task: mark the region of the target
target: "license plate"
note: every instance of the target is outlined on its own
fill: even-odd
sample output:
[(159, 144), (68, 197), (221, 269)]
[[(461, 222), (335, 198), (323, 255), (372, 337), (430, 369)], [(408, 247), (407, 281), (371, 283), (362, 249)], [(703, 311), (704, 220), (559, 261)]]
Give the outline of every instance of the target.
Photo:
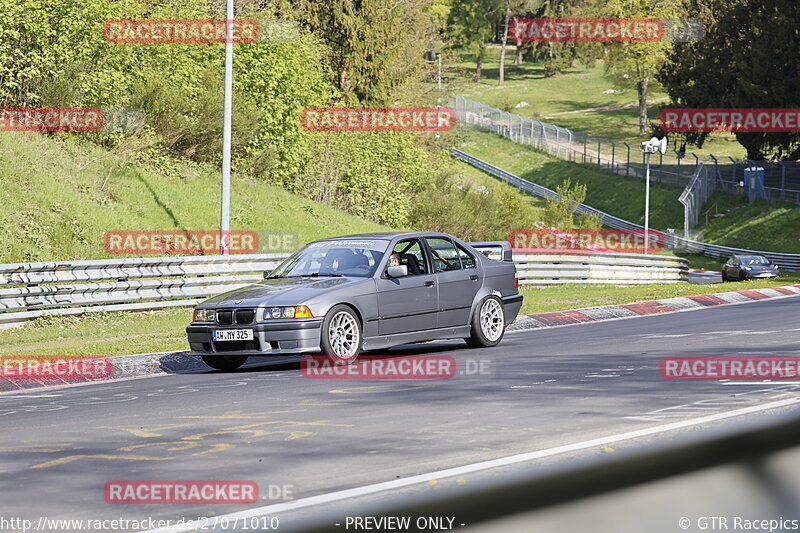
[(235, 341), (254, 340), (254, 334), (252, 329), (230, 329), (228, 330), (217, 330), (213, 331), (212, 340), (215, 341)]

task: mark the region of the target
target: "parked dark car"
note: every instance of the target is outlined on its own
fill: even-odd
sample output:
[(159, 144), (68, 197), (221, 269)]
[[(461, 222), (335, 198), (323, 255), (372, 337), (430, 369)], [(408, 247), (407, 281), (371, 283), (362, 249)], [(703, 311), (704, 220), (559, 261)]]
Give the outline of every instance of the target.
[(310, 243), (292, 255), (273, 271), (266, 274), (263, 282), (210, 298), (196, 307), (193, 320), (186, 330), (192, 354), (199, 355), (213, 368), (236, 369), (250, 356), (295, 353), (322, 353), (342, 361), (354, 360), (362, 350), (374, 350), (402, 344), (439, 339), (464, 338), (471, 347), (489, 347), (499, 343), (507, 326), (516, 318), (522, 304), (509, 242), (473, 244), (478, 245), (492, 244), (498, 249), (503, 260), (490, 259), (480, 250), (450, 235), (441, 233), (383, 233), (339, 237)]
[(772, 278), (780, 276), (780, 271), (778, 266), (765, 257), (760, 255), (734, 255), (724, 265), (721, 273), (723, 282), (730, 281), (741, 281), (752, 279)]

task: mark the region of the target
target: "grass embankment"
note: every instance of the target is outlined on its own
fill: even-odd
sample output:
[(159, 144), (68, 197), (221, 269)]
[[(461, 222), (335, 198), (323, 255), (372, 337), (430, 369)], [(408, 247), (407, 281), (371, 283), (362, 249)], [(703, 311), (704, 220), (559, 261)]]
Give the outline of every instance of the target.
[[(172, 162), (165, 168), (161, 165), (119, 165), (101, 148), (85, 143), (54, 139), (38, 133), (6, 132), (0, 135), (0, 203), (6, 207), (0, 215), (0, 263), (34, 261), (105, 258), (110, 256), (103, 248), (103, 233), (110, 230), (215, 230), (219, 228), (220, 174), (213, 168)], [(231, 230), (287, 232), (297, 235), (296, 248), (308, 241), (329, 236), (389, 229), (319, 203), (293, 195), (278, 187), (242, 176), (232, 176)]]

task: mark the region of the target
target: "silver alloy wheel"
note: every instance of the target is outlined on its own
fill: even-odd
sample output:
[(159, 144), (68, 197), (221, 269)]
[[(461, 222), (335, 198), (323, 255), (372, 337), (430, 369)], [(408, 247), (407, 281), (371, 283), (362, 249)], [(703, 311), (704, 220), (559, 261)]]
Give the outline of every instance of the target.
[(358, 325), (355, 318), (349, 313), (344, 311), (340, 311), (333, 316), (329, 324), (328, 331), (328, 340), (332, 350), (337, 357), (341, 359), (349, 359), (355, 356), (360, 343)]
[(481, 329), (483, 334), (489, 342), (496, 342), (502, 335), (504, 327), (504, 320), (503, 311), (500, 303), (495, 298), (490, 298), (485, 301), (481, 307), (479, 316)]

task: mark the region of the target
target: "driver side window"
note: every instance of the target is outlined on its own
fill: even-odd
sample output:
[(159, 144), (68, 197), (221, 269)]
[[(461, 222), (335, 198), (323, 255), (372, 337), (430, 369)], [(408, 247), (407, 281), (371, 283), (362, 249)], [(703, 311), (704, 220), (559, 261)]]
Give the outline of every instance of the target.
[(409, 276), (425, 274), (430, 273), (427, 265), (420, 240), (418, 239), (403, 240), (396, 244), (391, 253), (399, 255), (400, 265), (407, 266)]

